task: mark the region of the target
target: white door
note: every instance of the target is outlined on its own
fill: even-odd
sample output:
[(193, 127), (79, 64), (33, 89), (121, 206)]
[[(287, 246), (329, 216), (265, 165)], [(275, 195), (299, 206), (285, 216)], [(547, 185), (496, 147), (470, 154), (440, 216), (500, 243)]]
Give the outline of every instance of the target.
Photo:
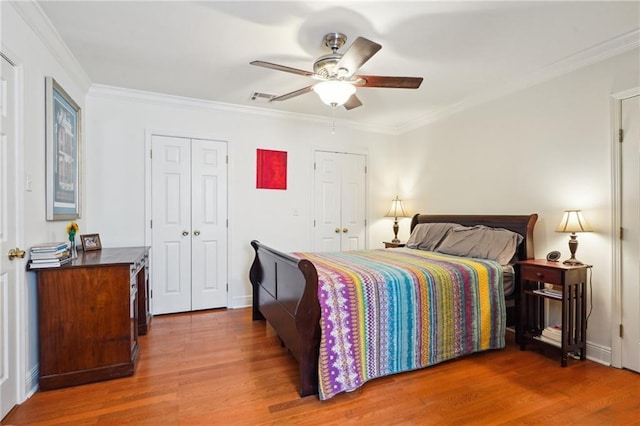
[(364, 155), (316, 151), (314, 161), (314, 199), (315, 205), (314, 250), (322, 252), (365, 249), (366, 236), (366, 209), (365, 205), (366, 195), (366, 159)]
[(154, 136), (152, 142), (152, 246), (153, 260), (152, 264), (153, 310), (154, 314), (191, 311), (191, 241), (190, 230), (191, 208), (190, 200), (191, 182), (191, 165), (190, 140), (181, 138)]
[(222, 142), (199, 140), (192, 140), (191, 146), (192, 152), (192, 190), (191, 194), (192, 215), (191, 219), (192, 237), (192, 281), (191, 304), (192, 311), (226, 306), (227, 298), (227, 195), (226, 144)]
[(341, 222), (340, 207), (341, 191), (340, 187), (341, 177), (341, 167), (340, 154), (320, 151), (316, 151), (314, 162), (314, 184), (315, 190), (314, 194), (315, 206), (315, 245), (314, 250), (321, 252), (336, 252), (341, 250), (342, 226)]
[(363, 155), (345, 154), (342, 157), (342, 172), (341, 193), (342, 197), (341, 202), (342, 237), (341, 250), (358, 250), (365, 249), (366, 217), (365, 197), (366, 167), (366, 160)]
[(621, 101), (621, 117), (624, 136), (621, 146), (621, 169), (622, 173), (621, 184), (621, 222), (624, 234), (621, 242), (622, 290), (621, 288), (623, 334), (622, 339), (621, 362), (622, 367), (640, 372), (640, 96), (635, 96)]
[(227, 193), (226, 146), (224, 142), (162, 136), (152, 136), (152, 250), (154, 254), (153, 266), (153, 304), (154, 314), (161, 314), (224, 307), (227, 303)]
[(16, 222), (17, 190), (15, 186), (17, 179), (15, 164), (16, 144), (16, 87), (15, 68), (2, 56), (0, 80), (0, 249), (0, 409), (0, 420), (18, 403), (18, 343), (17, 332), (18, 324), (17, 269), (24, 270), (24, 261), (20, 259), (9, 260), (8, 250), (16, 248)]

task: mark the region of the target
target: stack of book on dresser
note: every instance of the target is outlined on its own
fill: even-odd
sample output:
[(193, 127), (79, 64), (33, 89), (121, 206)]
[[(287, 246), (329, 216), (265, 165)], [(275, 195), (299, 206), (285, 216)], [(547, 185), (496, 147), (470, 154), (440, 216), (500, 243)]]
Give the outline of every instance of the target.
[(71, 256), (69, 244), (68, 242), (53, 242), (51, 243), (45, 243), (36, 245), (30, 249), (30, 256), (29, 269), (58, 267), (71, 261)]

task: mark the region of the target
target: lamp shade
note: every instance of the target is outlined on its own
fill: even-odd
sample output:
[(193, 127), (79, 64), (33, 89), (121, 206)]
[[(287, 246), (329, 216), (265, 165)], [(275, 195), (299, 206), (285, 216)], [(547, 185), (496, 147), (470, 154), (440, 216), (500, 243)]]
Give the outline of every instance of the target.
[(396, 218), (401, 217), (409, 217), (409, 215), (405, 209), (402, 201), (397, 196), (392, 201), (391, 207), (385, 216), (386, 217), (392, 217)]
[(589, 232), (593, 231), (593, 230), (583, 217), (581, 210), (566, 210), (563, 215), (562, 219), (555, 231), (558, 232), (572, 233), (581, 232)]
[(318, 83), (313, 86), (313, 89), (324, 103), (330, 106), (338, 106), (342, 105), (349, 100), (349, 99), (356, 91), (355, 85), (342, 81), (330, 80)]

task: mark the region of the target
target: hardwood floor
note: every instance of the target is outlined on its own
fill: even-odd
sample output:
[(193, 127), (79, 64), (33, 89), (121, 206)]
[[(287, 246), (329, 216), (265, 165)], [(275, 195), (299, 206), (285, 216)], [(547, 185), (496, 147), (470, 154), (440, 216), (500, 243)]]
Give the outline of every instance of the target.
[(374, 424), (378, 425), (399, 424), (578, 424), (583, 425), (640, 424), (640, 375), (586, 361), (570, 360), (568, 367), (561, 369), (557, 355), (533, 351), (523, 352), (510, 340), (506, 349), (476, 354), (429, 368), (370, 381), (357, 391), (322, 402), (314, 396), (301, 399), (297, 393), (297, 363), (279, 344), (272, 330), (261, 321), (252, 322), (250, 308), (154, 317), (149, 334), (140, 338), (141, 356), (137, 371), (132, 377), (52, 391), (39, 392), (11, 412), (1, 423), (8, 425), (34, 424), (43, 425), (114, 424), (184, 425), (201, 424)]

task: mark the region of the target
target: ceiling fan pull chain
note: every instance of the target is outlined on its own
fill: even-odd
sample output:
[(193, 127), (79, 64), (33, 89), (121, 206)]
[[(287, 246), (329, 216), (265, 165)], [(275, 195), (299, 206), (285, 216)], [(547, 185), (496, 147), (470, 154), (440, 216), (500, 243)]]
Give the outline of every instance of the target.
[(332, 108), (332, 135), (335, 135), (335, 114), (336, 106), (334, 105), (330, 108)]

